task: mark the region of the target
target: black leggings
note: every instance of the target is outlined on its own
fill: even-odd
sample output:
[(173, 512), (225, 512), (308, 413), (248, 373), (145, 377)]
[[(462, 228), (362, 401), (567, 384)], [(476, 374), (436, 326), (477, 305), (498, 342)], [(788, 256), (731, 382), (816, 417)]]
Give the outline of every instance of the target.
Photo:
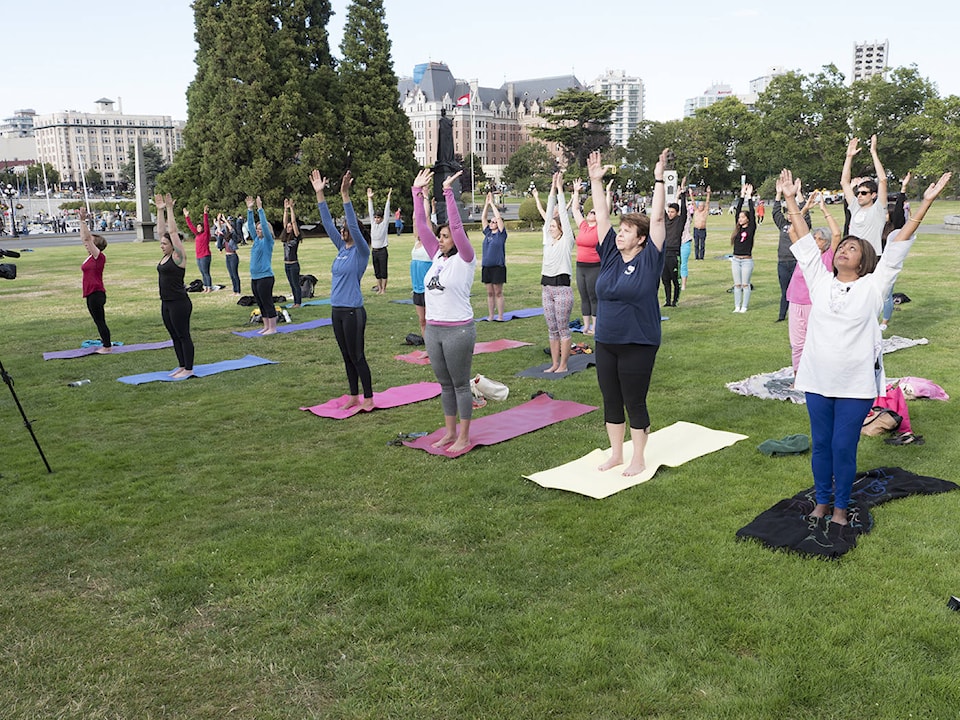
[(596, 364), (598, 380), (604, 403), (604, 419), (606, 423), (621, 424), (625, 423), (624, 406), (629, 416), (630, 427), (634, 429), (646, 429), (651, 425), (646, 403), (646, 399), (658, 346), (635, 344), (613, 344), (596, 342)]
[(678, 301), (680, 293), (679, 264), (679, 254), (675, 254), (670, 252), (664, 252), (664, 265), (661, 278), (665, 293), (665, 300), (666, 304), (671, 304)]
[(189, 298), (179, 300), (165, 300), (161, 302), (161, 313), (164, 324), (172, 339), (179, 366), (187, 370), (192, 370), (194, 361), (194, 345), (190, 333), (190, 319), (192, 311), (192, 303)]
[(86, 296), (86, 300), (87, 308), (96, 326), (102, 342), (103, 347), (107, 348), (111, 347), (111, 335), (105, 319), (105, 311), (106, 295), (104, 291), (95, 291)]
[(348, 380), (350, 395), (355, 396), (359, 394), (359, 385), (362, 384), (364, 398), (373, 398), (371, 371), (365, 357), (364, 346), (365, 327), (367, 318), (365, 308), (361, 307), (332, 307), (331, 316), (334, 333), (343, 358)]
[(273, 318), (277, 317), (276, 307), (273, 301), (273, 291), (275, 280), (273, 275), (267, 277), (255, 279), (251, 281), (253, 293), (261, 313), (261, 318)]

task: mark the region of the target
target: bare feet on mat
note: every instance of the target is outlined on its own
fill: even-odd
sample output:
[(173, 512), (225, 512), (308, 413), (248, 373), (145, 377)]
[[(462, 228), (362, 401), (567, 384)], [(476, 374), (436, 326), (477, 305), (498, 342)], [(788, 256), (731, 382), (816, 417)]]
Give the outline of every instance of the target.
[(172, 378), (177, 379), (184, 379), (189, 377), (193, 377), (195, 374), (193, 370), (180, 369), (175, 373), (171, 375)]
[(185, 368), (179, 367), (178, 368), (168, 374), (168, 377), (174, 377), (185, 370), (183, 369)]
[(360, 410), (365, 412), (369, 412), (375, 409), (374, 400), (373, 398), (364, 398), (363, 402), (360, 405)]
[(847, 509), (834, 508), (833, 513), (831, 519), (831, 523), (839, 525), (848, 525)]
[(558, 367), (554, 365), (551, 366), (551, 367), (544, 370), (545, 373), (553, 373), (558, 371)]
[(809, 515), (809, 517), (822, 518), (826, 516), (829, 509), (829, 505), (825, 504), (816, 504), (814, 509)]
[(598, 467), (598, 471), (605, 471), (617, 466), (622, 465), (623, 463), (622, 457), (613, 456)]
[(262, 336), (263, 335), (268, 335), (277, 334), (278, 330), (276, 329), (268, 329), (270, 330), (265, 330), (261, 331)]
[(560, 366), (553, 372), (560, 373), (565, 373), (569, 372), (568, 367), (564, 366)]
[(100, 346), (102, 347), (97, 348), (95, 352), (98, 354), (107, 354), (111, 353), (112, 349), (112, 347)]
[(459, 439), (451, 445), (447, 449), (446, 447), (447, 452), (453, 453), (462, 451), (470, 445), (469, 439)]
[(638, 463), (635, 458), (628, 467), (622, 471), (622, 476), (629, 477), (639, 475), (645, 470), (645, 464), (642, 459)]
[(456, 440), (456, 436), (452, 434), (446, 434), (438, 440), (434, 442), (431, 446), (437, 448), (441, 448), (452, 443)]
[(341, 409), (345, 410), (356, 406), (360, 404), (360, 399), (356, 396), (350, 396), (345, 404), (341, 405)]

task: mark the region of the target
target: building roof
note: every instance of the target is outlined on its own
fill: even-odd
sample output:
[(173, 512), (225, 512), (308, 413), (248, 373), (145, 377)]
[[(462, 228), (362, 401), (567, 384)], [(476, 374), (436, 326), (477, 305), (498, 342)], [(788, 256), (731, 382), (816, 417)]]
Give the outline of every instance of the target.
[[(552, 77), (513, 81), (505, 83), (499, 88), (485, 87), (478, 86), (477, 91), (481, 104), (487, 106), (492, 102), (497, 104), (508, 103), (510, 86), (513, 86), (514, 105), (523, 104), (527, 105), (535, 101), (541, 104), (555, 95), (561, 90), (571, 88), (586, 89), (574, 75)], [(441, 101), (447, 94), (454, 100), (471, 91), (470, 83), (455, 78), (447, 65), (439, 62), (431, 62), (417, 66), (414, 77), (407, 77), (399, 79), (398, 88), (400, 97), (404, 98), (418, 90), (422, 91), (428, 102)]]

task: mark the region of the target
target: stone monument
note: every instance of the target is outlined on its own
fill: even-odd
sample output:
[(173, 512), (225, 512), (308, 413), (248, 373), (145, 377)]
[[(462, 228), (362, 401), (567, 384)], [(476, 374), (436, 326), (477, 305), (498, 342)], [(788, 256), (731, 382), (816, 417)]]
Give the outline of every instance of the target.
[(155, 240), (154, 232), (155, 224), (151, 210), (149, 191), (146, 181), (143, 157), (142, 141), (141, 137), (135, 137), (135, 184), (137, 221), (135, 225), (137, 241), (150, 241)]

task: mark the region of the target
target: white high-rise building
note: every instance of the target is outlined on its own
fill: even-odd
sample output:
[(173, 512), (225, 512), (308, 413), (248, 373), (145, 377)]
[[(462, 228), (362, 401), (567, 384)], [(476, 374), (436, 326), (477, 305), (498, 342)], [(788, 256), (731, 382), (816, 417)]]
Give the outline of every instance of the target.
[(882, 42), (876, 41), (869, 43), (854, 43), (852, 71), (851, 81), (867, 79), (876, 75), (883, 76), (888, 67), (888, 57), (889, 43), (886, 39)]
[(92, 168), (100, 173), (104, 185), (110, 187), (120, 182), (120, 171), (130, 158), (128, 154), (137, 136), (156, 146), (166, 161), (171, 162), (174, 154), (183, 144), (183, 122), (174, 122), (170, 116), (125, 115), (120, 111), (114, 110), (114, 101), (103, 98), (96, 101), (97, 111), (93, 113), (65, 111), (34, 117), (34, 128), (38, 162), (49, 163), (59, 171), (61, 183), (78, 185), (81, 181), (81, 166), (84, 172)]
[(613, 111), (610, 132), (612, 144), (625, 147), (631, 134), (644, 118), (644, 86), (641, 78), (627, 76), (624, 70), (617, 71), (607, 70), (605, 74), (590, 82), (590, 90), (608, 99), (621, 101), (617, 108)]
[(772, 66), (765, 75), (761, 76), (750, 81), (749, 86), (749, 91), (755, 95), (759, 95), (765, 91), (775, 77), (781, 75), (785, 74), (786, 70), (779, 66)]
[(684, 110), (684, 117), (693, 117), (697, 110), (707, 107), (721, 100), (731, 97), (736, 97), (732, 89), (729, 85), (722, 83), (714, 83), (704, 91), (701, 95), (691, 98), (685, 99)]

